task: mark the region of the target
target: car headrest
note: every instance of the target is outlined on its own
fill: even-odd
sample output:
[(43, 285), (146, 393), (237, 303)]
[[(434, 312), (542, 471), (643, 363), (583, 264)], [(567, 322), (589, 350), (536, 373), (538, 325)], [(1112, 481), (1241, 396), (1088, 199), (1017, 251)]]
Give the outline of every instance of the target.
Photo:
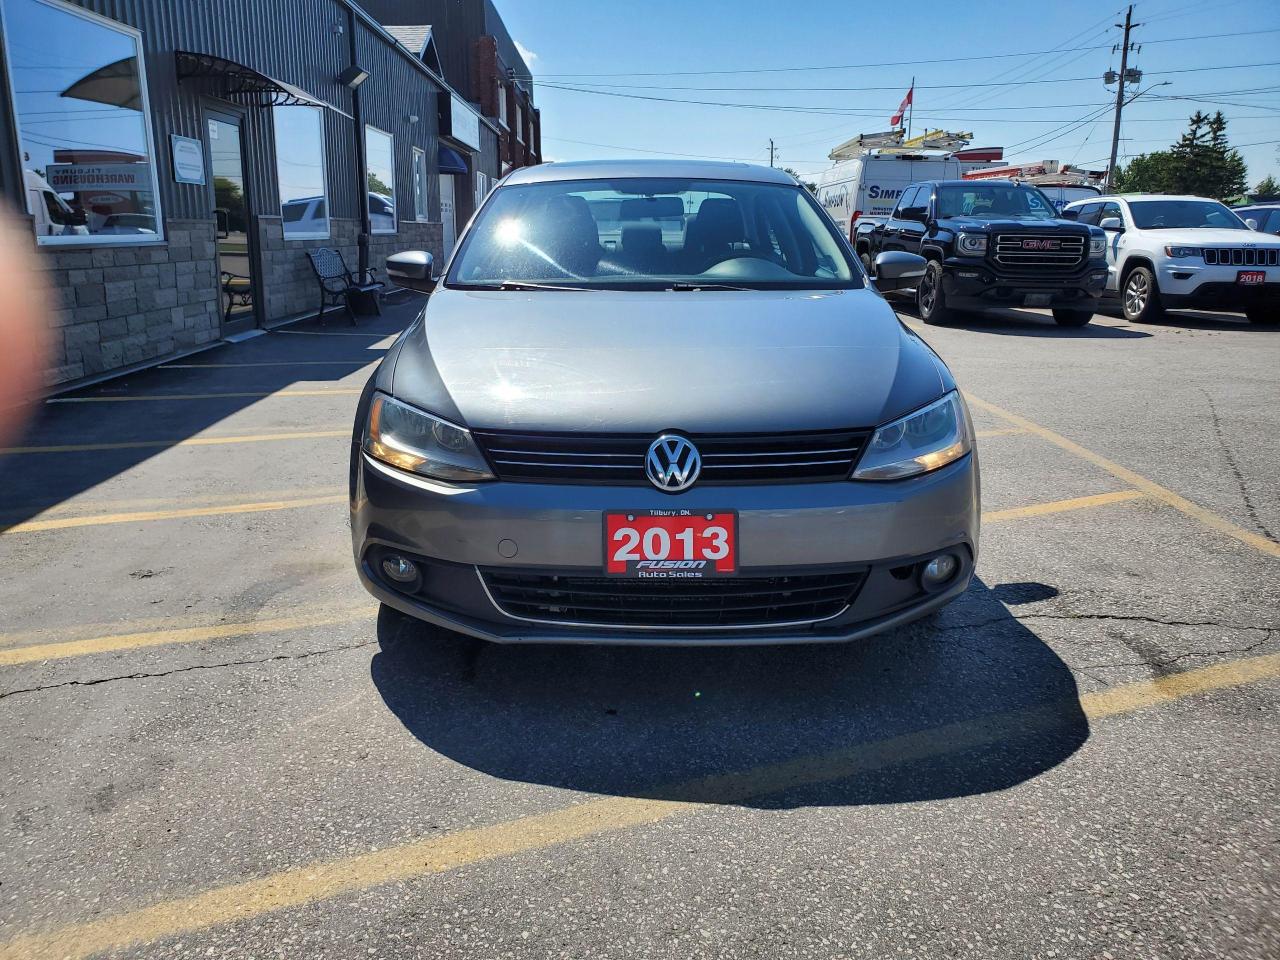
[(663, 249), (661, 229), (657, 224), (630, 224), (622, 228), (621, 235), (621, 245), (623, 250), (630, 253), (655, 251)]

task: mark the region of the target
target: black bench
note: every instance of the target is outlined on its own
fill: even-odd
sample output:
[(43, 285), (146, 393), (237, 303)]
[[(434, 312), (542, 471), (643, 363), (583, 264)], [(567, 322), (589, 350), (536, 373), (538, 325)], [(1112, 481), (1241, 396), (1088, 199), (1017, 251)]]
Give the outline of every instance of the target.
[(329, 306), (345, 306), (351, 321), (355, 326), (357, 313), (352, 304), (372, 304), (373, 313), (382, 314), (378, 295), (385, 285), (375, 279), (375, 270), (370, 269), (360, 278), (348, 268), (340, 251), (330, 248), (318, 248), (306, 252), (319, 283), (321, 300), (319, 318), (323, 323)]

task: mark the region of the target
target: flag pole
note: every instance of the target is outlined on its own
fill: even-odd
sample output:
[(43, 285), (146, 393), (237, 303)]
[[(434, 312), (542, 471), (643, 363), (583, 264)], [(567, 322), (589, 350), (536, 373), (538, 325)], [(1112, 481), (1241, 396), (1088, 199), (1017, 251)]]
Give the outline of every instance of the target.
[(908, 122), (907, 139), (910, 140), (911, 134), (914, 104), (914, 75), (912, 78), (910, 90), (911, 94), (911, 101), (908, 106)]

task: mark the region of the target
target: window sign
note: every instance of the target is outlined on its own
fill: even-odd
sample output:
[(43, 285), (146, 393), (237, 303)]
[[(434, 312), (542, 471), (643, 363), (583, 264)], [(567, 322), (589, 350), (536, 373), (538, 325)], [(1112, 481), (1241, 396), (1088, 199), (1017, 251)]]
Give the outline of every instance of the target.
[(276, 106), (272, 110), (275, 134), (277, 177), (284, 239), (327, 239), (331, 236), (328, 210), (323, 111), (319, 107), (299, 106)]
[(195, 139), (171, 135), (171, 157), (175, 182), (189, 184), (205, 184), (205, 160), (203, 147), (200, 141)]
[(25, 199), (40, 245), (58, 245), (149, 242), (161, 239), (161, 221), (145, 72), (137, 30), (56, 0), (1, 0), (4, 18), (3, 40), (10, 73), (13, 112), (19, 136)]
[(397, 219), (395, 189), (394, 144), (392, 135), (371, 126), (366, 126), (365, 132), (368, 178), (368, 193), (367, 197), (372, 234), (392, 234), (397, 232)]

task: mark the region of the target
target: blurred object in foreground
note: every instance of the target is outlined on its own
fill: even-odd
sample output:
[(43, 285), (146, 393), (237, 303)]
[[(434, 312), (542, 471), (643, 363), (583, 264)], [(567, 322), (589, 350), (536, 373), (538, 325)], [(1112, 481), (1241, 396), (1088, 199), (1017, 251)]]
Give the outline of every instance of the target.
[(31, 406), (43, 390), (48, 354), (48, 311), (42, 271), (31, 248), (29, 230), (23, 230), (6, 213), (0, 213), (0, 446), (7, 444), (17, 435), (30, 412)]

